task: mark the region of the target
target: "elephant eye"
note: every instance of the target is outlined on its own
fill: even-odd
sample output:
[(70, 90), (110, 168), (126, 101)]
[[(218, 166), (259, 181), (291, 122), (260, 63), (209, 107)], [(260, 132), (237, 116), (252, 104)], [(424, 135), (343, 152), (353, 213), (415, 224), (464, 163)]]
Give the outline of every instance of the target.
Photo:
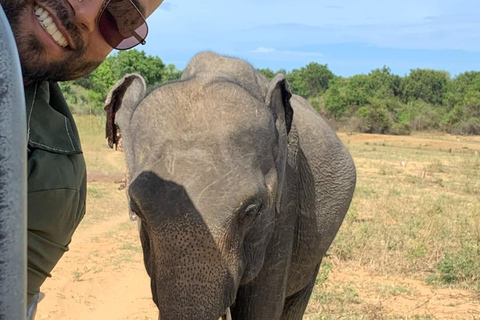
[(246, 216), (251, 217), (255, 217), (259, 215), (261, 211), (262, 207), (261, 203), (259, 202), (255, 202), (257, 203), (253, 203), (246, 206), (244, 210)]

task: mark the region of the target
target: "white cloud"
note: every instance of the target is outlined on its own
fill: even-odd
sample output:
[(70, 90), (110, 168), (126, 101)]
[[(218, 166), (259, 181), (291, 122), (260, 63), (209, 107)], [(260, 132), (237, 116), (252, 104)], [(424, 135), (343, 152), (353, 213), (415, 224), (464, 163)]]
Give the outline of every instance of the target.
[(269, 53), (276, 52), (276, 49), (272, 48), (271, 48), (260, 47), (256, 49), (250, 52), (254, 53)]
[(274, 48), (260, 47), (259, 47), (254, 50), (250, 51), (250, 53), (259, 54), (276, 54), (285, 55), (298, 56), (307, 57), (305, 56), (314, 57), (323, 57), (323, 54), (316, 52), (295, 51), (287, 50), (278, 50)]

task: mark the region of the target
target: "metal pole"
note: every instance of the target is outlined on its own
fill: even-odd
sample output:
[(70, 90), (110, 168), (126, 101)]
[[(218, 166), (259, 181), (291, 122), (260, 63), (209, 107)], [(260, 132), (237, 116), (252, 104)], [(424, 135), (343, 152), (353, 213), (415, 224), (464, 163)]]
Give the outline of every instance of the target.
[(26, 192), (27, 188), (26, 169), (27, 156), (26, 135), (26, 113), (23, 82), (17, 48), (9, 23), (1, 6), (0, 7), (0, 320), (26, 320), (26, 251), (27, 246), (26, 233), (27, 218), (26, 207)]

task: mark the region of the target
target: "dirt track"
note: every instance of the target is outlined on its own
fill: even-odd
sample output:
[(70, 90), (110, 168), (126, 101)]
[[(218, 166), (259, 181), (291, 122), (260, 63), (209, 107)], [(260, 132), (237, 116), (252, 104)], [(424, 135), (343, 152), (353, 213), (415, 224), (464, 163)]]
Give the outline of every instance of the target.
[(94, 183), (96, 188), (104, 192), (109, 191), (108, 196), (104, 195), (98, 199), (91, 199), (94, 205), (98, 207), (97, 200), (103, 200), (105, 206), (114, 206), (109, 210), (103, 211), (107, 208), (101, 208), (96, 212), (89, 211), (86, 217), (76, 233), (70, 248), (53, 272), (52, 278), (48, 279), (42, 288), (45, 297), (40, 301), (37, 319), (157, 319), (156, 307), (151, 301), (150, 294), (149, 279), (143, 267), (141, 248), (138, 240), (136, 222), (129, 222), (125, 206), (125, 198), (124, 191), (118, 191), (118, 185), (111, 178), (111, 183)]

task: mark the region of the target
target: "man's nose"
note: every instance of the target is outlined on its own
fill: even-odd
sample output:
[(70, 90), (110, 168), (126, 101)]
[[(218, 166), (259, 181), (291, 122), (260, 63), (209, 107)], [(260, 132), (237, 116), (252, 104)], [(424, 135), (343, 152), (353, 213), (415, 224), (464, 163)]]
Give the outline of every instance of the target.
[(96, 30), (97, 18), (103, 5), (105, 2), (105, 0), (67, 0), (73, 8), (75, 15), (75, 21), (81, 28), (90, 33)]

